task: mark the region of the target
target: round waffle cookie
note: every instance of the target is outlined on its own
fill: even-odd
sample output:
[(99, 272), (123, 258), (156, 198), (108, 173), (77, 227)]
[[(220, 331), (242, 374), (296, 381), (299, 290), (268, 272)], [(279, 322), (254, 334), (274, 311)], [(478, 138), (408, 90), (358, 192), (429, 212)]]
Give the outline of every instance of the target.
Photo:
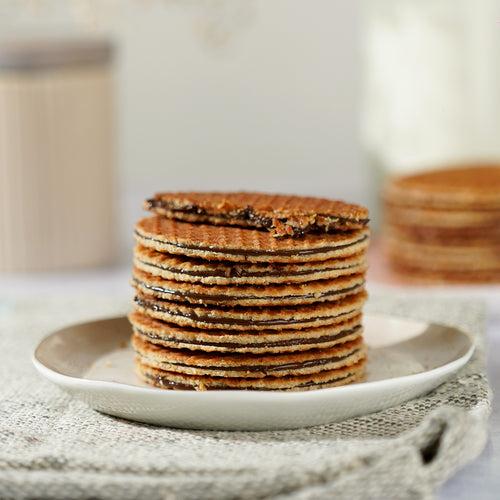
[(284, 284), (262, 286), (254, 285), (215, 285), (193, 284), (160, 278), (135, 268), (133, 272), (132, 283), (138, 292), (145, 295), (151, 295), (156, 298), (197, 304), (227, 306), (279, 306), (299, 304), (306, 304), (340, 299), (346, 296), (360, 292), (364, 286), (364, 274), (358, 274), (341, 277), (334, 279), (309, 282), (302, 284)]
[(500, 245), (500, 220), (498, 225), (487, 230), (483, 227), (470, 227), (464, 228), (420, 226), (412, 226), (400, 224), (392, 224), (385, 229), (385, 233), (394, 239), (416, 243), (435, 244), (445, 247), (458, 246), (466, 247), (475, 246), (489, 246), (495, 244)]
[(137, 310), (128, 315), (135, 334), (146, 341), (170, 348), (198, 350), (209, 352), (258, 353), (273, 352), (289, 352), (307, 350), (312, 348), (329, 347), (356, 339), (362, 336), (361, 315), (358, 311), (343, 315), (342, 320), (324, 327), (306, 328), (299, 330), (241, 330), (219, 330), (215, 329), (207, 330), (180, 326), (149, 317)]
[(434, 209), (415, 207), (402, 207), (386, 204), (385, 206), (384, 219), (388, 224), (403, 225), (410, 227), (421, 228), (432, 228), (450, 230), (467, 230), (474, 229), (488, 233), (491, 231), (499, 231), (500, 225), (500, 210), (484, 210)]
[(275, 236), (300, 236), (313, 232), (329, 232), (333, 230), (343, 230), (360, 229), (368, 224), (368, 212), (366, 208), (340, 201), (300, 196), (240, 192), (232, 193), (188, 192), (174, 192), (172, 193), (159, 193), (145, 203), (146, 209), (167, 217), (195, 223), (208, 223), (216, 225), (233, 225), (267, 229)]
[(193, 375), (204, 375), (222, 377), (262, 378), (270, 375), (278, 377), (290, 375), (302, 375), (316, 373), (325, 370), (331, 370), (357, 363), (365, 357), (365, 348), (360, 338), (331, 347), (320, 349), (312, 349), (298, 352), (257, 354), (243, 353), (209, 353), (202, 351), (171, 349), (148, 342), (138, 335), (134, 335), (132, 339), (132, 345), (141, 363), (159, 369)]
[(398, 275), (415, 284), (437, 284), (441, 283), (460, 284), (477, 284), (486, 283), (491, 284), (500, 283), (500, 270), (465, 270), (458, 268), (454, 270), (448, 269), (429, 269), (425, 267), (414, 264), (409, 265), (403, 262), (394, 261), (391, 264), (392, 269), (398, 273)]
[(424, 172), (409, 176), (397, 177), (391, 180), (384, 191), (383, 198), (387, 204), (403, 207), (435, 208), (457, 210), (495, 210), (500, 209), (500, 166), (492, 165), (472, 165)]
[(369, 229), (359, 229), (344, 233), (330, 234), (310, 234), (298, 239), (277, 239), (267, 232), (237, 227), (215, 226), (182, 222), (158, 216), (152, 216), (139, 221), (135, 228), (135, 236), (138, 243), (143, 246), (171, 254), (202, 258), (208, 260), (218, 260), (242, 262), (276, 262), (289, 263), (318, 261), (347, 257), (358, 254), (368, 247)]
[(332, 370), (325, 370), (315, 373), (303, 375), (292, 375), (280, 377), (270, 376), (259, 378), (219, 377), (199, 375), (191, 375), (159, 369), (143, 363), (140, 358), (136, 358), (136, 371), (139, 377), (148, 383), (160, 388), (175, 390), (248, 390), (271, 391), (301, 391), (332, 387), (344, 385), (362, 380), (364, 376), (365, 364), (365, 358), (356, 363)]
[(345, 315), (360, 310), (366, 299), (367, 295), (364, 291), (346, 297), (335, 302), (322, 302), (312, 305), (273, 307), (219, 307), (214, 306), (206, 307), (173, 302), (138, 293), (135, 298), (136, 308), (140, 311), (149, 316), (182, 326), (207, 329), (251, 330), (272, 329), (300, 329), (306, 327), (317, 327), (336, 323), (344, 319)]
[(447, 246), (406, 241), (393, 237), (387, 237), (385, 241), (386, 252), (394, 263), (403, 267), (425, 269), (429, 271), (436, 271), (448, 273), (474, 272), (481, 271), (500, 272), (500, 244), (495, 245), (479, 245)]
[(170, 280), (197, 283), (224, 285), (261, 285), (285, 283), (300, 283), (324, 279), (329, 279), (353, 274), (364, 273), (367, 268), (365, 253), (363, 252), (347, 257), (315, 262), (315, 261), (298, 264), (258, 263), (248, 263), (209, 261), (196, 258), (191, 258), (159, 252), (151, 248), (137, 245), (134, 251), (134, 263), (135, 267), (150, 274)]

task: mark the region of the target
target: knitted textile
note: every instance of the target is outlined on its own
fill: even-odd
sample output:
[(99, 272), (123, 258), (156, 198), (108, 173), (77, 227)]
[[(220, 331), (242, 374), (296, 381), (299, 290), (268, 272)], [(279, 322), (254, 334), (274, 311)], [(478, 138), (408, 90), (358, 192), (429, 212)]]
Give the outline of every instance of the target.
[(474, 335), (478, 348), (473, 358), (458, 375), (429, 394), (391, 409), (337, 423), (298, 430), (263, 432), (192, 431), (156, 427), (127, 421), (97, 413), (83, 403), (73, 399), (37, 375), (31, 365), (30, 356), (39, 340), (57, 327), (93, 318), (126, 313), (128, 301), (94, 297), (62, 297), (25, 301), (0, 300), (0, 498), (198, 499), (263, 498), (315, 499), (319, 498), (356, 499), (411, 499), (432, 498), (434, 490), (461, 466), (476, 457), (485, 444), (491, 395), (485, 374), (483, 347), (483, 310), (481, 304), (429, 298), (370, 297), (367, 312), (387, 313), (457, 326)]

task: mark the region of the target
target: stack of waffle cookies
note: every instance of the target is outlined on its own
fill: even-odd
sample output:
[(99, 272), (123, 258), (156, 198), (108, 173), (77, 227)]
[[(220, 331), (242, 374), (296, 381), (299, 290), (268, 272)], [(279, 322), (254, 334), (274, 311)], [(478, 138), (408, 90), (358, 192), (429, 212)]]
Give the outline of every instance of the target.
[(400, 275), (412, 280), (451, 283), (473, 283), (500, 282), (500, 166), (478, 165), (430, 171), (409, 176), (393, 178), (389, 181), (383, 194), (385, 219), (384, 246), (392, 267)]
[(249, 193), (159, 193), (145, 205), (154, 214), (139, 221), (135, 228), (136, 247), (132, 282), (136, 292), (130, 320), (133, 327), (132, 345), (136, 353), (136, 371), (143, 380), (160, 388), (195, 390), (239, 389), (252, 390), (306, 390), (344, 385), (363, 378), (366, 356), (362, 335), (362, 308), (366, 299), (365, 284), (368, 212), (362, 207), (342, 202), (306, 197)]

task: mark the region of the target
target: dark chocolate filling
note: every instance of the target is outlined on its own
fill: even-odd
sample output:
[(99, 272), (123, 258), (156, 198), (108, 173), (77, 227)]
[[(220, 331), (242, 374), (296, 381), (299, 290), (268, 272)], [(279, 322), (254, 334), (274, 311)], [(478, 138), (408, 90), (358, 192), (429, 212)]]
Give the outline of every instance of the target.
[(320, 254), (331, 251), (347, 248), (364, 241), (369, 237), (366, 235), (359, 239), (350, 243), (334, 246), (327, 246), (319, 248), (296, 250), (257, 251), (255, 250), (233, 249), (227, 249), (215, 247), (210, 247), (206, 248), (195, 245), (186, 245), (174, 242), (170, 242), (162, 241), (151, 236), (145, 236), (135, 229), (135, 234), (142, 239), (172, 246), (183, 249), (203, 251), (211, 253), (218, 253), (230, 255), (255, 256), (303, 256)]
[[(166, 376), (160, 375), (153, 375), (149, 373), (144, 373), (145, 377), (153, 382), (153, 384), (171, 390), (195, 390), (195, 385), (185, 384), (169, 380)], [(290, 386), (289, 389), (296, 388), (304, 388), (316, 386), (319, 387), (335, 382), (347, 379), (354, 374), (351, 373), (344, 376), (336, 378), (326, 382), (317, 382), (311, 381), (306, 383)], [(283, 391), (288, 388), (277, 389), (267, 388), (241, 388), (221, 385), (223, 386), (208, 387), (207, 390), (247, 390), (270, 391)], [(261, 378), (256, 380), (262, 380)]]
[(355, 311), (354, 309), (337, 315), (331, 315), (311, 318), (297, 319), (282, 319), (260, 320), (255, 319), (245, 320), (234, 318), (230, 318), (224, 317), (218, 318), (207, 316), (199, 316), (194, 313), (184, 313), (166, 308), (137, 296), (133, 299), (138, 305), (146, 309), (151, 309), (158, 312), (163, 312), (173, 316), (178, 316), (207, 323), (235, 325), (246, 325), (250, 324), (255, 325), (280, 325), (297, 324), (310, 323), (320, 319), (333, 319)]
[[(321, 225), (316, 222), (310, 223), (304, 226), (298, 226), (293, 224), (288, 217), (275, 218), (267, 217), (258, 214), (249, 206), (238, 210), (234, 210), (228, 213), (213, 213), (194, 204), (190, 204), (182, 206), (153, 198), (146, 201), (148, 210), (159, 208), (181, 213), (198, 215), (206, 217), (214, 217), (226, 221), (240, 222), (244, 227), (249, 224), (266, 229), (273, 229), (275, 219), (287, 225), (293, 234), (286, 236), (299, 237), (309, 233), (328, 233), (328, 224), (338, 223), (345, 228), (354, 225), (356, 226), (368, 224), (369, 218), (360, 219), (350, 218), (339, 216), (318, 214), (318, 217), (326, 218), (329, 223), (325, 225)], [(332, 231), (339, 231), (336, 227)]]
[(165, 266), (155, 263), (142, 260), (136, 257), (137, 261), (142, 264), (174, 273), (187, 275), (197, 277), (219, 277), (223, 278), (234, 277), (261, 277), (284, 276), (304, 276), (314, 274), (319, 272), (321, 273), (344, 269), (350, 269), (359, 266), (359, 264), (348, 265), (350, 266), (306, 270), (290, 272), (279, 271), (249, 272), (242, 269), (228, 266), (229, 273), (213, 271), (193, 271)]
[(270, 342), (244, 344), (232, 342), (213, 342), (213, 343), (195, 340), (182, 340), (176, 337), (161, 336), (151, 332), (146, 332), (136, 327), (134, 327), (138, 333), (153, 340), (163, 340), (168, 342), (172, 342), (200, 346), (207, 346), (231, 348), (235, 348), (244, 346), (251, 347), (265, 348), (270, 347), (282, 347), (300, 345), (315, 344), (324, 343), (344, 338), (358, 331), (362, 327), (357, 326), (334, 335), (325, 335), (320, 337), (308, 339), (306, 338), (301, 338), (290, 340), (285, 340)]
[(234, 297), (228, 295), (210, 294), (201, 294), (188, 292), (184, 292), (167, 288), (161, 286), (151, 285), (137, 279), (138, 278), (133, 278), (134, 283), (149, 290), (170, 295), (190, 298), (194, 300), (206, 301), (231, 302), (237, 302), (243, 300), (252, 300), (257, 301), (261, 300), (276, 301), (282, 301), (285, 299), (298, 299), (319, 298), (338, 295), (350, 292), (358, 288), (364, 284), (364, 281), (347, 288), (339, 290), (333, 290), (319, 294), (312, 293), (301, 295), (289, 295), (285, 297), (273, 296), (255, 296), (251, 295), (247, 296), (241, 295)]

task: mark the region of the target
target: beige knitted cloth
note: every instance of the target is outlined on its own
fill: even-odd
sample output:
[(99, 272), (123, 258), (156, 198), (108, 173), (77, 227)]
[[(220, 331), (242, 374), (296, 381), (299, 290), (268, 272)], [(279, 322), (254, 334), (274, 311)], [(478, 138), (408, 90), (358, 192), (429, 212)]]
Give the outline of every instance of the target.
[(482, 344), (483, 314), (481, 305), (424, 298), (411, 300), (394, 297), (371, 297), (368, 308), (372, 312), (381, 312), (442, 322), (460, 327), (476, 335), (478, 349), (472, 360), (456, 377), (428, 395), (388, 410), (334, 424), (294, 431), (252, 432), (191, 431), (155, 427), (126, 421), (94, 412), (81, 402), (72, 399), (37, 375), (31, 365), (30, 355), (37, 342), (53, 329), (72, 322), (125, 312), (128, 301), (92, 297), (60, 298), (16, 302), (0, 299), (0, 498), (199, 499), (270, 498), (312, 499), (327, 498), (350, 499), (410, 499), (432, 498), (435, 489), (462, 465), (476, 457), (485, 444), (491, 393), (486, 379)]

